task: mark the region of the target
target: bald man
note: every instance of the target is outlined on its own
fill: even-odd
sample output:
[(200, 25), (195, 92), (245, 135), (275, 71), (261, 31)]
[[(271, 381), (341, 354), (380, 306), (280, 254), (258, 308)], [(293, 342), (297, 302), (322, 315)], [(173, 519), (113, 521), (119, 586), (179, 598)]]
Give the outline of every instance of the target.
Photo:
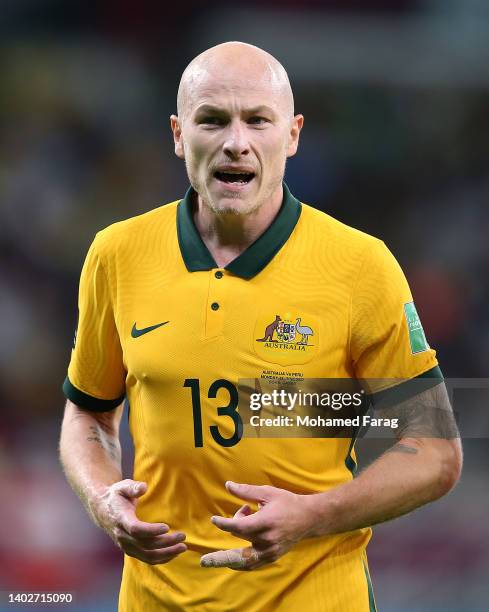
[[(296, 611), (306, 605), (311, 612), (360, 612), (376, 610), (365, 551), (374, 524), (400, 516), (449, 492), (461, 470), (461, 448), (435, 352), (429, 347), (402, 270), (381, 241), (346, 226), (294, 198), (283, 181), (286, 159), (296, 153), (304, 118), (295, 112), (291, 88), (285, 69), (269, 53), (250, 45), (233, 41), (211, 48), (194, 59), (184, 71), (178, 92), (177, 113), (170, 118), (176, 155), (185, 161), (190, 186), (184, 198), (98, 232), (87, 256), (80, 279), (78, 331), (63, 389), (67, 397), (60, 442), (61, 461), (67, 477), (93, 519), (125, 553), (119, 604), (120, 611), (193, 610), (216, 612)], [(265, 401), (266, 384), (291, 391), (319, 378), (363, 380), (380, 419), (395, 423), (396, 444), (355, 478), (354, 433), (328, 439), (306, 431), (292, 435), (285, 426), (272, 434), (265, 428), (246, 427), (241, 378)], [(122, 479), (119, 427), (125, 397), (130, 401), (130, 427), (135, 449), (134, 479)], [(294, 414), (282, 404), (275, 406), (278, 416)]]

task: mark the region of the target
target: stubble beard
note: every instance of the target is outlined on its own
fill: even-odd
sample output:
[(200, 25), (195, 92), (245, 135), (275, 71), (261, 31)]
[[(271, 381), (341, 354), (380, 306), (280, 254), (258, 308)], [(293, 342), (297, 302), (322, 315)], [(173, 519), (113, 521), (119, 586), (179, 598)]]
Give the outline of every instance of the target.
[(226, 199), (236, 201), (236, 205), (228, 204), (220, 206), (214, 202), (210, 192), (206, 186), (205, 181), (200, 181), (198, 177), (193, 176), (187, 164), (187, 173), (191, 184), (193, 188), (200, 196), (204, 204), (215, 214), (221, 216), (227, 215), (240, 216), (244, 216), (251, 215), (264, 205), (272, 196), (278, 186), (282, 184), (284, 172), (276, 175), (269, 185), (266, 193), (259, 198), (255, 199), (245, 207), (239, 205), (240, 200), (242, 202), (242, 195), (238, 192), (230, 192), (226, 195)]

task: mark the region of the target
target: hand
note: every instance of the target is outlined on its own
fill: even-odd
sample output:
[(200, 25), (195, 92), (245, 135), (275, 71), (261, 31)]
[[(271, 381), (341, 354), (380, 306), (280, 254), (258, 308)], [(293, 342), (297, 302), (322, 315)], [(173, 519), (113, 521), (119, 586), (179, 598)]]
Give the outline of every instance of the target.
[(137, 518), (135, 511), (137, 499), (147, 491), (147, 483), (126, 479), (109, 486), (91, 505), (91, 509), (97, 523), (126, 554), (152, 565), (166, 563), (188, 549), (183, 542), (186, 534), (179, 532), (168, 534), (169, 526), (163, 523), (149, 523), (141, 521)]
[(251, 542), (251, 547), (212, 552), (202, 556), (200, 561), (202, 567), (225, 567), (238, 570), (252, 570), (273, 562), (286, 553), (291, 547), (308, 534), (313, 519), (306, 502), (307, 495), (298, 495), (282, 489), (271, 486), (258, 486), (236, 483), (228, 481), (225, 486), (229, 492), (244, 500), (258, 502), (259, 510), (255, 512), (246, 504), (241, 507), (232, 518), (213, 516), (210, 521), (219, 528)]

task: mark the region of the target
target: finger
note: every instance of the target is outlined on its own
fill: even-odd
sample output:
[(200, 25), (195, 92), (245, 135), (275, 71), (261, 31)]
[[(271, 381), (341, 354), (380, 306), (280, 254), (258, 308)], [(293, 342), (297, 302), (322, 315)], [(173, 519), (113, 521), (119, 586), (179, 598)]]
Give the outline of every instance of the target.
[(229, 492), (244, 500), (262, 502), (268, 501), (273, 487), (265, 486), (260, 486), (236, 483), (232, 481), (228, 481), (224, 484)]
[(186, 544), (179, 544), (174, 546), (156, 550), (147, 550), (128, 545), (123, 549), (125, 553), (142, 561), (149, 564), (155, 564), (166, 563), (170, 561), (187, 550)]
[(147, 550), (155, 550), (164, 548), (169, 547), (174, 545), (185, 541), (186, 537), (185, 533), (178, 532), (154, 538), (140, 538), (136, 539), (132, 538), (132, 542), (138, 546)]
[(259, 513), (253, 513), (250, 515), (230, 518), (217, 516), (212, 516), (211, 521), (215, 526), (222, 530), (237, 536), (242, 536), (246, 539), (251, 539), (247, 536), (252, 536), (262, 532), (266, 528), (261, 517), (260, 518)]
[(118, 492), (125, 497), (128, 498), (141, 497), (147, 490), (147, 483), (139, 481), (134, 481), (130, 479), (126, 479), (114, 486), (114, 490)]
[(200, 560), (200, 565), (203, 567), (226, 567), (232, 569), (241, 569), (249, 567), (259, 561), (259, 553), (255, 548), (251, 547), (239, 549), (222, 550), (203, 555)]
[(144, 553), (150, 561), (157, 563), (162, 563), (167, 562), (179, 554), (184, 553), (187, 549), (187, 545), (180, 543), (173, 546), (152, 550), (144, 550)]
[(233, 518), (229, 518), (217, 516), (212, 516), (211, 521), (215, 526), (224, 531), (231, 533), (235, 535), (240, 535), (243, 528), (241, 522), (243, 517)]
[[(168, 532), (170, 528), (166, 523), (152, 523), (139, 520), (136, 514), (134, 503), (123, 490), (116, 490), (116, 496), (111, 505), (113, 510), (114, 515), (118, 520), (118, 525), (128, 534), (135, 537), (152, 537), (163, 534)], [(132, 490), (131, 494), (135, 492), (135, 488), (128, 485), (127, 491)], [(140, 488), (136, 490), (140, 492)]]
[(236, 513), (235, 513), (233, 518), (238, 518), (244, 516), (248, 516), (252, 514), (253, 514), (253, 512), (251, 508), (246, 504), (244, 504), (244, 505), (240, 507)]
[(149, 538), (166, 534), (169, 530), (169, 526), (163, 523), (151, 523), (140, 521), (134, 513), (126, 512), (121, 514), (120, 519), (120, 525), (126, 533), (134, 538)]

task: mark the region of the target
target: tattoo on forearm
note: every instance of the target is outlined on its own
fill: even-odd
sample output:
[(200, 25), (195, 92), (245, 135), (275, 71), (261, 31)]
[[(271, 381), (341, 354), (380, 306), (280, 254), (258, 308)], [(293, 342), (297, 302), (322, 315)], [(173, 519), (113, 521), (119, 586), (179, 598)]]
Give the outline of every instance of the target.
[(109, 454), (111, 458), (115, 461), (120, 461), (120, 452), (119, 448), (117, 444), (105, 438), (102, 440), (100, 433), (97, 427), (93, 426), (89, 426), (89, 428), (91, 435), (86, 438), (87, 441), (91, 441), (96, 442), (102, 446)]
[(106, 415), (102, 413), (98, 416), (97, 421), (99, 427), (108, 435), (114, 435), (114, 429), (112, 423), (112, 415), (108, 414)]
[(404, 438), (425, 438), (454, 439), (460, 437), (455, 419), (444, 383), (440, 384), (392, 407), (378, 409), (377, 414), (382, 417), (398, 418), (398, 427), (396, 431), (397, 440)]

